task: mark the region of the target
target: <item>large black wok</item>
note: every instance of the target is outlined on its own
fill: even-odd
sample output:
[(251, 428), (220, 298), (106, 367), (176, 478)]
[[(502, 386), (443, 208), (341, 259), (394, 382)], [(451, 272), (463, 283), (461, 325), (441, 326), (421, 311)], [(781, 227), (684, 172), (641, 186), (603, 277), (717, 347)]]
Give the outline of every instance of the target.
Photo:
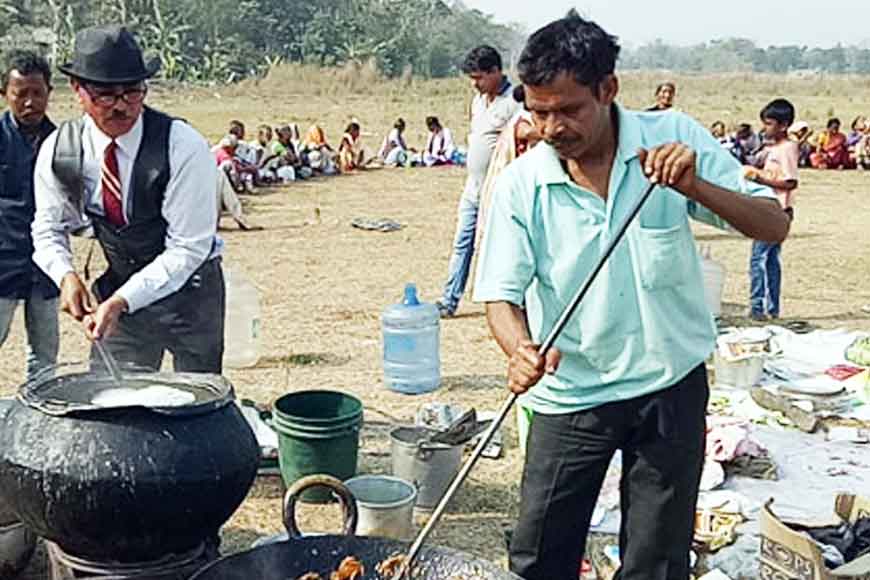
[[(409, 543), (379, 538), (353, 536), (357, 520), (355, 501), (350, 491), (336, 479), (326, 476), (311, 476), (301, 479), (288, 490), (284, 502), (284, 523), (290, 537), (288, 540), (255, 548), (245, 552), (223, 558), (202, 569), (190, 580), (295, 580), (307, 572), (316, 572), (325, 580), (329, 580), (331, 574), (345, 557), (354, 556), (365, 566), (365, 574), (360, 580), (378, 580), (391, 578), (379, 574), (375, 569), (378, 564), (391, 556), (408, 553)], [(518, 576), (498, 568), (490, 562), (474, 558), (455, 550), (434, 547), (423, 549), (415, 562), (411, 578), (422, 580), (521, 580)], [(344, 535), (302, 536), (295, 522), (295, 503), (301, 492), (310, 487), (324, 485), (335, 492), (344, 511)]]

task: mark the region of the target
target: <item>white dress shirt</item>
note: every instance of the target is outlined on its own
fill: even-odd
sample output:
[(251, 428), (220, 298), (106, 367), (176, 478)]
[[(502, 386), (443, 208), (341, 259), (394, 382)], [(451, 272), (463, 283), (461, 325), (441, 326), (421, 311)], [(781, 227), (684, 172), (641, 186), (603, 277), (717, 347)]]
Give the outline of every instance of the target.
[[(220, 255), (222, 243), (216, 234), (216, 199), (217, 168), (206, 141), (200, 134), (186, 123), (176, 120), (171, 125), (169, 139), (169, 155), (170, 175), (163, 200), (162, 215), (167, 223), (165, 250), (124, 284), (116, 293), (127, 301), (131, 313), (148, 306), (179, 290), (206, 259)], [(69, 202), (51, 168), (57, 135), (56, 130), (44, 142), (37, 159), (34, 176), (36, 211), (32, 229), (35, 262), (59, 287), (64, 275), (74, 271), (69, 235), (91, 225), (81, 209)], [(84, 209), (95, 214), (103, 214), (101, 179), (101, 166), (105, 150), (112, 140), (100, 130), (89, 116), (86, 116), (82, 139), (83, 149)], [(143, 121), (141, 116), (131, 130), (116, 139), (116, 152), (122, 189), (122, 201), (126, 217), (130, 219), (133, 205), (130, 190), (133, 166), (143, 137)]]

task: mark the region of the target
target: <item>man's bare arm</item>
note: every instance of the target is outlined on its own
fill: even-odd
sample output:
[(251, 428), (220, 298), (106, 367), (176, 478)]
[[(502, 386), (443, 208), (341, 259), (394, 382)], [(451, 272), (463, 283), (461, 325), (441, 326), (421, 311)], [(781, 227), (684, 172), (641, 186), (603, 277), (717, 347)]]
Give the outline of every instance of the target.
[(790, 219), (776, 199), (749, 197), (720, 187), (698, 177), (693, 199), (723, 218), (736, 229), (748, 237), (765, 242), (778, 243), (783, 242), (789, 233)]
[(499, 345), (508, 357), (508, 385), (510, 390), (517, 394), (523, 394), (539, 382), (546, 373), (555, 373), (561, 357), (560, 351), (552, 347), (543, 358), (538, 353), (538, 346), (532, 342), (528, 329), (527, 318), (522, 308), (507, 302), (487, 303), (487, 320), (492, 333)]
[(486, 304), (487, 321), (491, 332), (504, 353), (509, 357), (513, 355), (521, 343), (531, 340), (528, 329), (527, 318), (523, 309), (509, 302), (492, 302)]

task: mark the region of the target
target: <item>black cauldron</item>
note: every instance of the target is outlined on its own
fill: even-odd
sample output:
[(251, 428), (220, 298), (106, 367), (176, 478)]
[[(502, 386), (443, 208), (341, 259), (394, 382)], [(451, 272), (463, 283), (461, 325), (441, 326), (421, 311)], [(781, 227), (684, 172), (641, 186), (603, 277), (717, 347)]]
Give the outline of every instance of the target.
[(93, 404), (95, 394), (117, 387), (110, 377), (87, 372), (45, 377), (21, 387), (17, 401), (0, 412), (0, 493), (21, 520), (39, 535), (57, 543), (64, 552), (95, 561), (147, 562), (191, 550), (218, 531), (243, 501), (256, 476), (260, 450), (253, 433), (235, 403), (231, 384), (218, 375), (138, 373), (125, 375), (124, 387), (139, 389), (159, 384), (194, 394), (193, 402), (168, 407), (125, 403), (109, 408)]

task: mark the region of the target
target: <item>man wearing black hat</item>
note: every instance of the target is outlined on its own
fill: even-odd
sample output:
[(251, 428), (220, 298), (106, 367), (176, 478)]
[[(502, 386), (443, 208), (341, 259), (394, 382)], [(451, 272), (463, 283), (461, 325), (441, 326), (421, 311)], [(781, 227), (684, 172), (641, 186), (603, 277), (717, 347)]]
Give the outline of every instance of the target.
[[(45, 142), (37, 160), (35, 174), (36, 213), (32, 229), (35, 261), (61, 289), (61, 309), (81, 321), (90, 340), (102, 340), (119, 361), (159, 369), (165, 349), (172, 352), (176, 371), (222, 372), (225, 292), (219, 257), (222, 245), (216, 234), (216, 168), (205, 139), (187, 124), (143, 105), (147, 90), (145, 80), (157, 73), (159, 62), (144, 63), (142, 52), (130, 32), (118, 25), (85, 29), (76, 36), (73, 60), (59, 69), (70, 77), (70, 84), (84, 111), (83, 117), (63, 124)], [(68, 234), (91, 227), (106, 256), (109, 269), (93, 284), (94, 301), (73, 266)]]

